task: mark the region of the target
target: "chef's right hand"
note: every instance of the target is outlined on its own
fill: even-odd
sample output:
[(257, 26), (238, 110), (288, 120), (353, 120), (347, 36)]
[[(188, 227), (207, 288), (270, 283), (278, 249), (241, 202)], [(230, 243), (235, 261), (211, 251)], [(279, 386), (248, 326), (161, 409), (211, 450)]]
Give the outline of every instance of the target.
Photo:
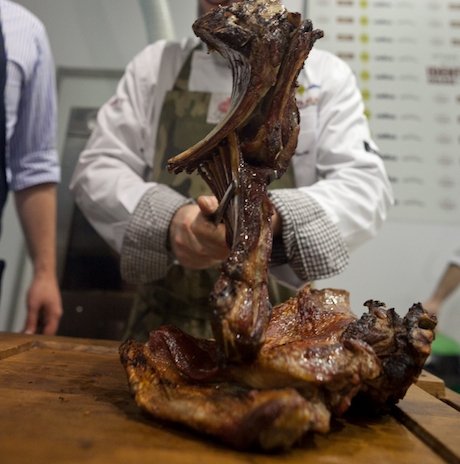
[(198, 198), (197, 204), (191, 204), (183, 206), (177, 210), (171, 222), (169, 232), (170, 246), (176, 258), (182, 266), (191, 269), (205, 269), (219, 264), (228, 257), (229, 251), (225, 237), (225, 226), (221, 224), (216, 225), (207, 218), (216, 210), (218, 202), (215, 197), (202, 196)]

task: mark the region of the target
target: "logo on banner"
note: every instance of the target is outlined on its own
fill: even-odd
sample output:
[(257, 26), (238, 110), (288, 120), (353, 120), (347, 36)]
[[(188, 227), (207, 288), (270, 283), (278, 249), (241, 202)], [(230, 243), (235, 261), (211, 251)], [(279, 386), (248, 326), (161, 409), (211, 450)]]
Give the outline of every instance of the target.
[(455, 85), (459, 82), (460, 78), (460, 67), (436, 66), (429, 66), (427, 69), (427, 77), (428, 83), (433, 84)]

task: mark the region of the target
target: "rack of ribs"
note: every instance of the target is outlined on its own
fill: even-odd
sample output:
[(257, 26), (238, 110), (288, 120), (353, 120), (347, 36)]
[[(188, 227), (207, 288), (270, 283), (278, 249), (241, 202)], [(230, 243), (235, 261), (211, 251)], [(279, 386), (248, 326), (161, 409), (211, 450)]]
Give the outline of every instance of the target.
[(267, 186), (273, 179), (278, 178), (285, 172), (296, 147), (299, 128), (299, 116), (295, 98), (296, 79), (316, 39), (322, 36), (322, 31), (313, 30), (310, 20), (302, 21), (299, 13), (289, 13), (278, 0), (248, 0), (225, 7), (218, 7), (194, 22), (193, 30), (208, 46), (209, 50), (215, 50), (228, 60), (233, 74), (232, 104), (225, 118), (202, 140), (184, 152), (169, 160), (168, 169), (176, 173), (184, 170), (189, 173), (198, 172), (208, 184), (220, 203), (216, 220), (222, 219), (226, 226), (227, 238), (231, 252), (222, 269), (211, 296), (214, 312), (211, 319), (214, 333), (224, 359), (234, 361), (253, 358), (261, 342), (271, 309), (267, 291), (268, 262), (272, 246), (271, 218), (273, 210), (267, 194)]

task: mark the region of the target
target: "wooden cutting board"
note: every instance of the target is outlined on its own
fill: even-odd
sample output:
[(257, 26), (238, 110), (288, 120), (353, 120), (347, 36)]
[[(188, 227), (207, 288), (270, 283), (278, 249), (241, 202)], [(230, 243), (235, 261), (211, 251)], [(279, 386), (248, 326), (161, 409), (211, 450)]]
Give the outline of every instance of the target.
[(183, 428), (161, 423), (141, 413), (130, 396), (124, 370), (118, 360), (118, 342), (57, 337), (0, 334), (0, 462), (6, 464), (74, 463), (115, 464), (119, 463), (218, 464), (248, 463), (255, 464), (284, 463), (352, 464), (369, 463), (421, 463), (460, 462), (460, 403), (454, 393), (444, 389), (442, 382), (427, 375), (424, 381), (436, 386), (438, 398), (417, 386), (413, 386), (391, 415), (367, 418), (353, 417), (334, 422), (333, 430), (326, 436), (315, 435), (307, 437), (300, 446), (287, 453), (275, 455), (237, 452)]

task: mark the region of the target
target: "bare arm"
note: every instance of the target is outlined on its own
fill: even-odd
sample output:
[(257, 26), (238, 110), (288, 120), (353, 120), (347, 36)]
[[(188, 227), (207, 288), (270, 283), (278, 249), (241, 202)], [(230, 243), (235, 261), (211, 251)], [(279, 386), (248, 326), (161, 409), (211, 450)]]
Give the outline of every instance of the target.
[(427, 311), (434, 314), (438, 314), (444, 301), (454, 292), (454, 290), (460, 286), (460, 267), (455, 264), (450, 264), (446, 269), (439, 281), (432, 295), (423, 305)]
[(33, 265), (33, 279), (27, 294), (27, 318), (24, 330), (27, 333), (37, 333), (39, 316), (43, 317), (43, 334), (55, 334), (62, 314), (62, 307), (56, 273), (56, 253), (55, 249), (56, 237), (56, 184), (42, 184), (15, 192), (16, 207), (22, 226)]

